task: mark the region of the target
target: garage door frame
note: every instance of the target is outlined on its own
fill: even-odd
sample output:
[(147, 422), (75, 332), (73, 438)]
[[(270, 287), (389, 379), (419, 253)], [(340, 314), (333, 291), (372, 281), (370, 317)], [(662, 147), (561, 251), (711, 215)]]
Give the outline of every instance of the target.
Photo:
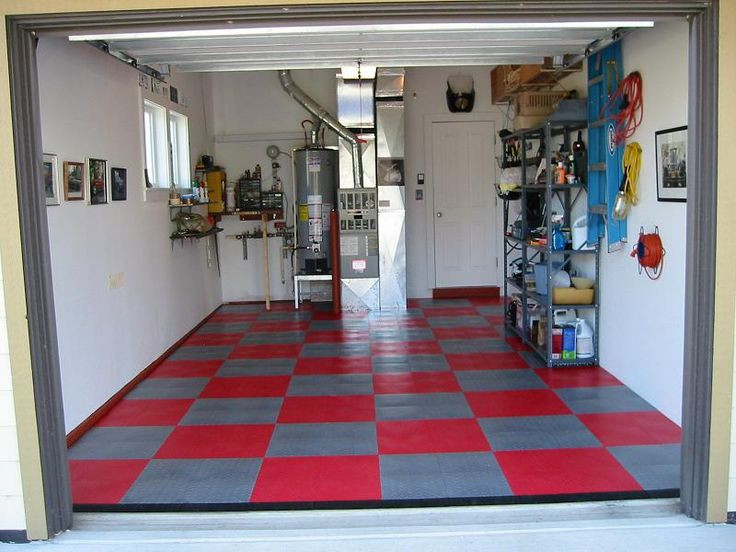
[(47, 529), (50, 536), (72, 526), (72, 514), (64, 432), (59, 364), (45, 202), (40, 185), (42, 152), (39, 101), (35, 51), (37, 32), (59, 33), (76, 28), (98, 29), (116, 27), (154, 25), (191, 22), (259, 19), (281, 24), (286, 19), (323, 19), (342, 22), (357, 17), (393, 17), (431, 14), (436, 17), (485, 17), (539, 20), (552, 16), (565, 17), (574, 12), (580, 18), (598, 19), (616, 17), (660, 18), (690, 16), (690, 101), (689, 138), (688, 179), (699, 184), (688, 191), (687, 220), (699, 222), (687, 226), (687, 266), (699, 268), (686, 273), (686, 339), (685, 344), (681, 502), (686, 514), (701, 520), (712, 519), (714, 509), (711, 452), (712, 441), (711, 428), (716, 266), (718, 70), (718, 5), (692, 1), (666, 2), (662, 1), (596, 2), (574, 0), (557, 7), (554, 2), (423, 3), (296, 6), (286, 13), (279, 7), (259, 7), (236, 9), (168, 10), (12, 16), (6, 18), (18, 197), (32, 371)]

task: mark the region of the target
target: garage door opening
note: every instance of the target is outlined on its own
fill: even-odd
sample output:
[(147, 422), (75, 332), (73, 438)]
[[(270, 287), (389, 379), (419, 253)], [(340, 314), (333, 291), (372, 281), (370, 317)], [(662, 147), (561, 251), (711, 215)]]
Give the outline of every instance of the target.
[[(294, 308), (288, 230), (302, 215), (298, 199), (287, 193), (295, 181), (287, 155), (268, 156), (268, 145), (290, 155), (304, 143), (298, 124), (306, 113), (280, 90), (275, 69), (242, 71), (233, 46), (218, 38), (222, 65), (207, 57), (209, 47), (148, 42), (139, 53), (108, 38), (105, 48), (156, 68), (158, 75), (140, 73), (85, 43), (71, 43), (64, 37), (41, 37), (38, 50), (41, 137), (48, 162), (58, 167), (59, 204), (47, 208), (66, 433), (71, 433), (71, 489), (77, 509), (235, 508), (357, 505), (493, 503), (677, 495), (680, 482), (680, 383), (684, 350), (685, 205), (656, 202), (654, 132), (687, 123), (688, 27), (684, 21), (657, 22), (654, 27), (625, 33), (623, 75), (638, 68), (649, 91), (640, 135), (645, 157), (640, 206), (633, 209), (628, 230), (632, 243), (637, 225), (658, 223), (669, 246), (664, 287), (638, 280), (633, 260), (601, 251), (596, 348), (601, 361), (590, 367), (546, 367), (532, 347), (506, 328), (508, 300), (490, 297), (430, 299), (439, 277), (438, 239), (450, 231), (438, 225), (438, 192), (444, 184), (441, 140), (433, 141), (434, 125), (464, 124), (468, 131), (489, 127), (493, 181), (505, 170), (498, 129), (515, 130), (508, 109), (492, 104), (490, 73), (497, 64), (530, 61), (542, 40), (526, 37), (506, 59), (487, 53), (480, 64), (455, 61), (457, 67), (430, 66), (405, 58), (389, 65), (404, 68), (404, 152), (401, 175), (406, 206), (407, 310), (334, 313), (310, 284), (311, 301)], [(262, 191), (284, 192), (284, 226), (246, 222), (239, 215), (214, 217), (221, 231), (189, 244), (170, 239), (175, 211), (208, 212), (210, 206), (169, 206), (172, 179), (179, 193), (203, 166), (203, 177), (220, 170), (225, 204), (230, 182), (262, 179)], [(670, 324), (658, 336), (671, 347), (647, 364), (645, 343), (634, 353), (624, 351), (627, 332), (638, 336), (647, 325), (620, 305), (627, 291), (638, 305), (670, 299), (672, 311), (651, 314)], [(296, 80), (334, 113), (340, 112), (335, 73), (344, 69), (325, 56), (321, 65), (289, 67)], [(448, 114), (444, 92), (449, 76), (472, 76), (477, 104), (469, 114)], [(491, 185), (493, 236), (481, 249), (506, 247), (503, 207)], [(156, 134), (156, 107), (165, 119), (164, 181), (156, 177), (156, 152), (145, 141)], [(268, 246), (272, 304), (262, 303), (264, 238)], [(587, 93), (588, 79), (584, 69), (556, 88)], [(493, 257), (488, 283), (499, 286), (510, 274)], [(187, 122), (189, 150), (177, 148), (177, 120)], [(83, 201), (74, 201), (74, 163), (81, 164)], [(607, 27), (595, 37), (578, 37), (582, 50), (611, 33)], [(676, 69), (661, 73), (656, 59), (669, 54)], [(102, 202), (92, 200), (100, 177), (92, 168), (104, 172)], [(99, 339), (73, 339), (95, 328), (106, 328)], [(663, 391), (659, 369), (677, 373)], [(327, 143), (339, 150), (340, 143), (328, 134)], [(374, 160), (374, 179), (383, 170)]]

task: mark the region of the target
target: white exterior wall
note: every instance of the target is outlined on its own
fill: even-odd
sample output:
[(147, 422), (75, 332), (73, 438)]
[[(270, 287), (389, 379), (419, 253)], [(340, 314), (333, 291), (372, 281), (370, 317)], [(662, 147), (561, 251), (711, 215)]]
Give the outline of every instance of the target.
[[(26, 524), (22, 491), (19, 452), (13, 394), (4, 296), (2, 281), (0, 280), (0, 531), (21, 531), (26, 529)], [(2, 273), (0, 269), (0, 279)]]
[[(41, 39), (37, 53), (44, 152), (58, 155), (60, 174), (64, 161), (84, 161), (87, 156), (108, 159), (108, 167), (128, 168), (128, 200), (93, 206), (83, 201), (64, 201), (62, 195), (61, 205), (47, 207), (66, 430), (72, 430), (221, 303), (221, 288), (215, 264), (207, 261), (211, 239), (172, 245), (169, 235), (172, 230), (166, 190), (155, 190), (146, 197), (143, 173), (142, 93), (137, 71), (87, 45), (56, 39)], [(192, 162), (208, 147), (200, 76), (184, 75), (173, 80), (190, 106), (176, 109), (189, 116)], [(109, 279), (116, 274), (123, 284), (115, 288)]]

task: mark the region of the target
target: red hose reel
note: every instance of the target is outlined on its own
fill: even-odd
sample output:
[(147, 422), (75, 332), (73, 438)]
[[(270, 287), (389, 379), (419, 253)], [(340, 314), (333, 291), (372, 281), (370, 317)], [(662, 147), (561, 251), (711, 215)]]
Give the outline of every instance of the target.
[(640, 230), (639, 238), (630, 255), (632, 257), (636, 257), (638, 261), (638, 267), (640, 275), (643, 270), (650, 279), (655, 280), (659, 278), (662, 272), (666, 251), (663, 246), (659, 233), (658, 227), (655, 227), (655, 231), (652, 233), (645, 234), (642, 226)]

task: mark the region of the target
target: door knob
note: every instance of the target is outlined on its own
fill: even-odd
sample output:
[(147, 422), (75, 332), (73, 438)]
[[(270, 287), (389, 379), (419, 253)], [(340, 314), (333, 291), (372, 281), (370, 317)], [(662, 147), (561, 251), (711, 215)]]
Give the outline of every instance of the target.
[(442, 212), (437, 212), (436, 214), (437, 218), (441, 218), (442, 216)]

